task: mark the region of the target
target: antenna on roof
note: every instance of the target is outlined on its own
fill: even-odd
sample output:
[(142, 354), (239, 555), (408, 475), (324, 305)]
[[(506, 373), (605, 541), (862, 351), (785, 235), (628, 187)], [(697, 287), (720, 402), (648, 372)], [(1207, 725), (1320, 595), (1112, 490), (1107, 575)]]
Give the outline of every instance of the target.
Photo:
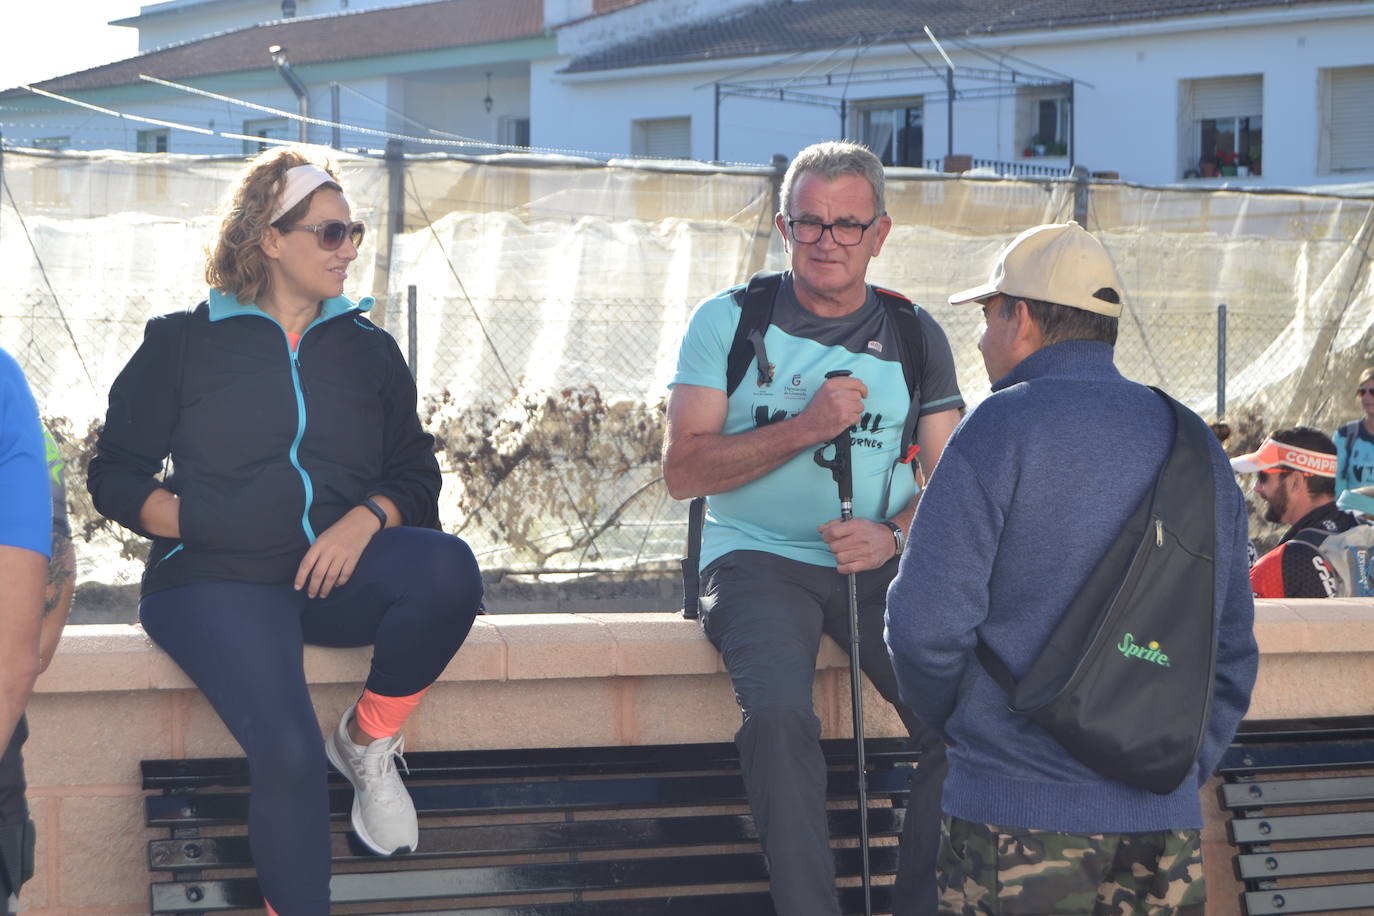
[(922, 27), (925, 33), (947, 65), (946, 78), (947, 100), (947, 154), (953, 156), (953, 107), (955, 94), (954, 83), (954, 65), (928, 25)]

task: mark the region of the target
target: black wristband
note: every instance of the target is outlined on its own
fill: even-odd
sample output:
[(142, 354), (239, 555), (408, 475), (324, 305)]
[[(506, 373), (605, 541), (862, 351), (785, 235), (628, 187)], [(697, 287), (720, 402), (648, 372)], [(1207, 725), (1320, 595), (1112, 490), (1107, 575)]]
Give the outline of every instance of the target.
[(882, 523), (891, 530), (893, 534), (895, 550), (894, 555), (899, 556), (902, 554), (905, 543), (905, 535), (901, 528), (895, 523), (890, 520), (883, 520)]
[(367, 509), (375, 515), (379, 521), (381, 530), (386, 528), (388, 521), (388, 517), (386, 511), (374, 500), (370, 497), (366, 497), (359, 505)]

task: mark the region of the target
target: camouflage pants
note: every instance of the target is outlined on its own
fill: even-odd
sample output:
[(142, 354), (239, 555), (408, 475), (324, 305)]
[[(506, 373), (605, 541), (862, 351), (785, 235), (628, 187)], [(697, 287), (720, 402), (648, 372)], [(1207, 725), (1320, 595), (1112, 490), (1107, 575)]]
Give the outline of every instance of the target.
[(1082, 835), (972, 823), (944, 815), (937, 869), (941, 913), (956, 916), (1049, 916), (1053, 914), (1083, 914), (1087, 916), (1202, 916), (1206, 896), (1199, 831), (1185, 830), (1144, 833)]

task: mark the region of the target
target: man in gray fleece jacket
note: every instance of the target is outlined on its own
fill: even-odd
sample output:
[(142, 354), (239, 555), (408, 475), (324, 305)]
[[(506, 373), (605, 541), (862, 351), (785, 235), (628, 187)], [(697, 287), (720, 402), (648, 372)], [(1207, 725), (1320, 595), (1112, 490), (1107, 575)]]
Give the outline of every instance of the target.
[(1112, 363), (1122, 287), (1105, 248), (1076, 223), (1038, 226), (1021, 234), (1000, 254), (988, 283), (950, 298), (950, 302), (981, 304), (987, 327), (979, 343), (994, 391), (955, 429), (920, 502), (899, 573), (889, 589), (886, 636), (904, 702), (950, 742), (939, 873), (941, 912), (962, 914), (1136, 912), (1201, 913), (1204, 899), (1199, 833), (1203, 822), (1199, 794), (1246, 711), (1257, 669), (1244, 502), (1220, 446), (1213, 447), (1216, 547), (1214, 588), (1218, 643), (1213, 707), (1195, 770), (1174, 792), (1163, 796), (1104, 777), (1069, 755), (1045, 730), (1007, 709), (1007, 697), (973, 655), (979, 633), (1019, 679), (1025, 674), (1088, 575), (1157, 477), (1172, 443), (1174, 421), (1170, 406), (1147, 388), (1124, 378)]

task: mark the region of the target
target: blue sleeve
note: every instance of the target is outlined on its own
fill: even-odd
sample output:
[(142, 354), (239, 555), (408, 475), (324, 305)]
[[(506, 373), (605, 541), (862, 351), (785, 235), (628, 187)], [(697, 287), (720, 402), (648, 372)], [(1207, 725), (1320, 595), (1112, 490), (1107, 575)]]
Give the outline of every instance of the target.
[[(1246, 567), (1248, 520), (1244, 501), (1238, 491), (1226, 495), (1222, 505), (1234, 504), (1233, 518), (1228, 528), (1231, 544), (1218, 546), (1218, 562), (1226, 565), (1218, 571), (1218, 613), (1216, 671), (1210, 717), (1199, 755), (1198, 773), (1199, 785), (1210, 778), (1249, 707), (1252, 689), (1257, 676), (1259, 656), (1253, 631), (1254, 617), (1254, 600)], [(1217, 479), (1224, 481), (1229, 477), (1229, 467), (1215, 461)]]
[(927, 311), (921, 308), (918, 312), (918, 319), (921, 323), (924, 352), (921, 356), (920, 400), (919, 417), (966, 406), (959, 388), (953, 355), (946, 335), (941, 327)]
[(1004, 514), (960, 452), (955, 435), (943, 453), (918, 506), (906, 550), (888, 592), (885, 635), (902, 699), (927, 725), (943, 733), (945, 723), (954, 710), (963, 675), (977, 641), (976, 630), (988, 617), (989, 579), (1001, 534)]
[(699, 304), (692, 316), (680, 347), (677, 367), (669, 387), (682, 384), (714, 388), (722, 391), (726, 390), (726, 371), (729, 352), (739, 320), (740, 310), (735, 301), (733, 289), (723, 292)]
[(46, 557), (50, 556), (52, 513), (46, 452), (41, 423), (35, 401), (19, 366), (7, 352), (0, 351), (0, 484), (3, 488), (4, 499), (0, 501), (0, 544), (32, 550)]
[(1332, 437), (1336, 447), (1337, 469), (1335, 483), (1335, 491), (1338, 496), (1347, 490), (1352, 488), (1350, 477), (1350, 455), (1347, 446), (1349, 423), (1336, 429)]

